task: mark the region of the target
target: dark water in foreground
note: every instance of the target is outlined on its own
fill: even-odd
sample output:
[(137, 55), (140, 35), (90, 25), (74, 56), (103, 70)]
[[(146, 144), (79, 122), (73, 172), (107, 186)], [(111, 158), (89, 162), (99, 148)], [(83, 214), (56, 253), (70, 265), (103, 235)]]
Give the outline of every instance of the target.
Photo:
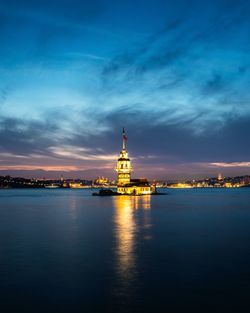
[(212, 312), (250, 312), (250, 189), (169, 190), (168, 196), (118, 197), (91, 197), (91, 190), (0, 190), (0, 312), (56, 312)]

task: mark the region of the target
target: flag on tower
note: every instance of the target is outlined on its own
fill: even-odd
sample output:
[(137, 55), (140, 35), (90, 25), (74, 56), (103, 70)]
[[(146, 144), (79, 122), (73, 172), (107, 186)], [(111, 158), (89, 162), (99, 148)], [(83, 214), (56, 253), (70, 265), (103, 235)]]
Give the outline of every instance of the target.
[(125, 134), (125, 129), (123, 127), (123, 140), (127, 141), (127, 136)]

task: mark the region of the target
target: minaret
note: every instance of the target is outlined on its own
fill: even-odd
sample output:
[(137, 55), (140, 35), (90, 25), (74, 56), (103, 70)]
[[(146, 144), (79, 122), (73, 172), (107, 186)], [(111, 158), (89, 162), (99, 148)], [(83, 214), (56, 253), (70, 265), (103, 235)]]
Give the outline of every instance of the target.
[(219, 173), (217, 179), (218, 180), (220, 181), (223, 180), (223, 177), (221, 173)]
[(118, 157), (117, 165), (115, 170), (117, 171), (117, 186), (122, 186), (127, 184), (130, 183), (130, 178), (132, 170), (132, 168), (130, 160), (128, 157), (128, 154), (126, 148), (126, 143), (127, 139), (124, 128), (123, 127), (122, 138), (122, 149), (120, 152), (119, 159)]

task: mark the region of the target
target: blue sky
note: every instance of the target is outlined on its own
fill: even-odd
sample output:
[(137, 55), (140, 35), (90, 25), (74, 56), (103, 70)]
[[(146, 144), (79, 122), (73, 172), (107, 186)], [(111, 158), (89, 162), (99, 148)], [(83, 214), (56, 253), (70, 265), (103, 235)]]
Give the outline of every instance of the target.
[(249, 72), (250, 58), (250, 3), (246, 1), (115, 1), (62, 1), (0, 0), (0, 173), (4, 174), (46, 177), (57, 177), (62, 173), (68, 177), (93, 177), (97, 175), (114, 176), (115, 159), (120, 149), (121, 130), (124, 125), (127, 129), (129, 151), (136, 169), (135, 175), (166, 179), (171, 178), (203, 177), (221, 172), (225, 175), (250, 174), (250, 160), (249, 130), (250, 114), (250, 76)]

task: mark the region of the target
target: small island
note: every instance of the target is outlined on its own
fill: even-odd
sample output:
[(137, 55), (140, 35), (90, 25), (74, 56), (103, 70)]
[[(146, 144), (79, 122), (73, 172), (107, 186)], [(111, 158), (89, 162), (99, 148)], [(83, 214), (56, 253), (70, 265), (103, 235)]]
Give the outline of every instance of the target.
[(153, 195), (158, 194), (156, 188), (156, 184), (150, 184), (147, 179), (143, 178), (131, 179), (131, 174), (133, 170), (131, 163), (126, 147), (127, 138), (124, 127), (122, 133), (122, 149), (119, 156), (115, 170), (117, 171), (117, 192), (110, 189), (106, 190), (101, 190), (97, 193), (93, 193), (94, 196), (105, 196), (128, 195), (137, 195), (135, 196), (144, 195)]

